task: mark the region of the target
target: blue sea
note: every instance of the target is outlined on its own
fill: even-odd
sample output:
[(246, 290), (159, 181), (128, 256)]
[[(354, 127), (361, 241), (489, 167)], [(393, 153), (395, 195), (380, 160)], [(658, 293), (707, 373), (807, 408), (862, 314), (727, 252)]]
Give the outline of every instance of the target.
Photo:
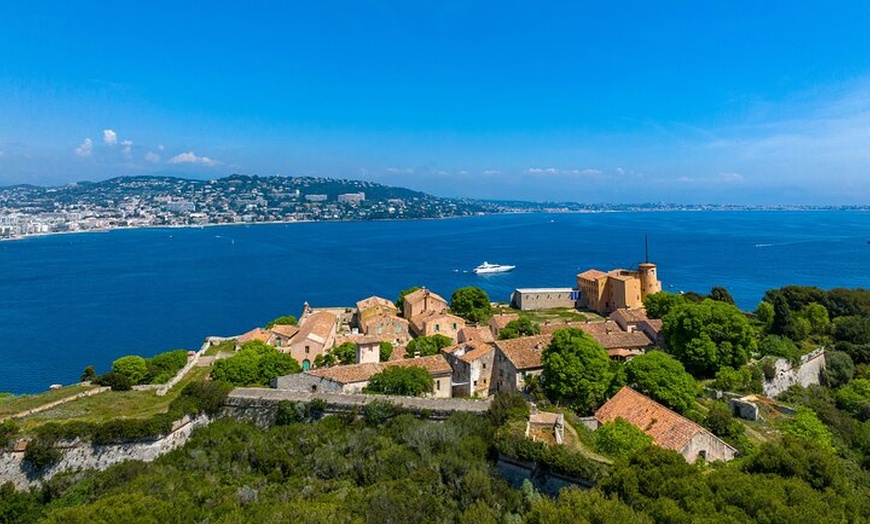
[[(448, 298), (454, 289), (474, 284), (485, 289), (493, 300), (507, 301), (516, 287), (574, 287), (576, 273), (591, 268), (633, 267), (644, 260), (644, 235), (649, 235), (649, 259), (657, 264), (665, 290), (708, 292), (715, 284), (727, 287), (742, 309), (754, 309), (766, 290), (789, 284), (870, 288), (870, 213), (855, 211), (779, 211), (697, 212), (514, 214), (443, 220), (277, 224), (179, 229), (146, 229), (49, 236), (0, 243), (0, 391), (27, 393), (45, 391), (51, 383), (74, 383), (85, 366), (92, 365), (105, 372), (115, 358), (129, 354), (151, 355), (175, 348), (198, 349), (208, 335), (236, 335), (284, 314), (299, 315), (305, 301), (314, 306), (349, 306), (372, 293), (393, 299), (402, 289), (421, 284)], [(518, 266), (514, 272), (482, 277), (470, 272), (483, 261)]]

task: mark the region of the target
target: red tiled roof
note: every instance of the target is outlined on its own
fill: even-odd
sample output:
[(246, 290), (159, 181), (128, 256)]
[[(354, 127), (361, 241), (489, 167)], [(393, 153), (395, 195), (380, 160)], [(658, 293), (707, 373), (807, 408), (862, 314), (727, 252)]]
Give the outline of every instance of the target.
[(606, 349), (612, 349), (619, 348), (632, 349), (648, 347), (653, 344), (649, 337), (641, 331), (628, 332), (621, 330), (618, 324), (612, 321), (605, 321), (603, 322), (590, 322), (575, 326), (588, 334), (602, 345)]
[(503, 329), (507, 324), (511, 322), (519, 319), (519, 315), (514, 313), (507, 313), (501, 314), (493, 315), (490, 319), (489, 323), (494, 325), (499, 330)]
[(326, 340), (337, 321), (337, 316), (327, 311), (318, 311), (307, 316), (299, 327), (299, 331), (296, 338), (300, 340), (306, 338), (310, 338), (322, 344)]
[(605, 273), (596, 269), (590, 269), (577, 275), (579, 279), (580, 278), (591, 281), (596, 281), (603, 277), (609, 276)]
[(458, 334), (458, 338), (461, 338), (467, 341), (478, 341), (491, 343), (494, 342), (494, 338), (489, 327), (483, 326), (477, 327), (466, 327), (460, 330)]
[(459, 360), (462, 360), (464, 362), (470, 363), (491, 353), (494, 351), (494, 346), (489, 344), (481, 344), (480, 346), (470, 351), (459, 357)]
[(529, 369), (533, 369), (542, 367), (541, 357), (543, 349), (549, 345), (552, 339), (552, 335), (545, 334), (506, 340), (500, 340), (496, 342), (496, 345), (510, 362), (514, 365), (517, 370)]
[(650, 435), (657, 446), (677, 451), (681, 451), (697, 433), (708, 431), (699, 425), (626, 386), (621, 389), (618, 393), (595, 412), (594, 417), (598, 422), (603, 423), (621, 418)]
[(286, 325), (276, 324), (271, 328), (271, 332), (285, 337), (292, 337), (299, 332), (300, 328), (294, 325)]
[(241, 345), (249, 341), (258, 340), (262, 342), (266, 342), (270, 334), (267, 330), (257, 327), (243, 334), (236, 338), (236, 344)]
[(424, 300), (427, 296), (431, 299), (434, 299), (441, 302), (445, 304), (448, 302), (440, 296), (433, 292), (427, 289), (423, 288), (410, 293), (403, 298), (404, 302), (409, 304), (418, 302)]
[(624, 323), (638, 323), (649, 320), (648, 319), (646, 312), (644, 308), (636, 308), (632, 309), (622, 308), (614, 311), (610, 316), (615, 319), (623, 320)]
[(387, 299), (376, 296), (371, 296), (356, 303), (356, 307), (360, 313), (368, 309), (380, 306), (393, 311), (397, 311), (397, 308), (393, 302)]

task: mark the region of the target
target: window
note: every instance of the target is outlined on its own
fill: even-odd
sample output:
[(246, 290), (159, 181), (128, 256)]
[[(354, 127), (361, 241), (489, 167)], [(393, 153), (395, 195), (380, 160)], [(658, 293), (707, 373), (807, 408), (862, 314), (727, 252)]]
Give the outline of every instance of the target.
[(440, 380), (437, 380), (436, 383), (436, 390), (440, 391), (440, 384), (441, 384)]
[(482, 369), (486, 369), (486, 364), (484, 361), (482, 364)]
[(473, 383), (474, 386), (476, 387), (478, 385), (478, 381), (476, 379)]
[(435, 332), (440, 332), (440, 326), (441, 325), (437, 324), (435, 326)]
[(458, 329), (457, 328), (457, 324), (455, 323), (453, 323), (452, 328), (454, 330)]

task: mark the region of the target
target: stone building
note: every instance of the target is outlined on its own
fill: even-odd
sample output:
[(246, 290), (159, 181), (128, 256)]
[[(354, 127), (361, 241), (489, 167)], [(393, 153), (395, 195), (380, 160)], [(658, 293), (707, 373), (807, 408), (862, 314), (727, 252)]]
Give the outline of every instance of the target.
[(643, 299), (648, 295), (661, 291), (661, 283), (657, 278), (657, 269), (655, 264), (646, 262), (639, 265), (636, 271), (624, 269), (614, 269), (606, 273), (595, 269), (591, 269), (577, 275), (577, 287), (580, 292), (579, 305), (584, 308), (606, 314), (620, 308), (639, 308), (643, 306)]
[(511, 303), (512, 307), (522, 310), (542, 310), (558, 308), (576, 308), (579, 297), (578, 290), (570, 288), (520, 288), (515, 290), (511, 296)]
[(497, 373), (493, 379), (495, 383), (494, 391), (500, 392), (525, 391), (527, 377), (540, 375), (543, 371), (542, 352), (549, 344), (552, 339), (552, 335), (536, 335), (506, 340), (500, 340), (495, 343), (495, 352), (494, 363)]
[(409, 321), (411, 330), (418, 336), (428, 336), (439, 334), (446, 336), (456, 343), (459, 331), (465, 327), (465, 320), (460, 317), (448, 313), (447, 301), (438, 295), (427, 289), (423, 288), (404, 296), (403, 317)]
[(488, 325), (492, 333), (493, 338), (497, 340), (499, 337), (501, 330), (505, 328), (510, 322), (515, 321), (519, 319), (519, 315), (515, 313), (501, 313), (492, 315), (489, 320)]
[(334, 314), (328, 311), (315, 311), (304, 315), (300, 321), (299, 330), (293, 337), (288, 345), (279, 349), (290, 354), (301, 364), (303, 370), (309, 369), (317, 356), (324, 353), (334, 346), (339, 318)]
[(492, 379), (494, 364), (495, 349), (493, 344), (476, 341), (472, 341), (445, 348), (444, 352), (453, 370), (453, 397), (467, 397), (472, 396), (485, 397), (489, 396), (490, 390), (493, 386)]
[(737, 455), (737, 450), (720, 439), (706, 429), (649, 398), (626, 386), (595, 412), (594, 418), (600, 425), (621, 418), (651, 436), (655, 445), (678, 452), (689, 462), (694, 463), (700, 456), (708, 461), (729, 461)]

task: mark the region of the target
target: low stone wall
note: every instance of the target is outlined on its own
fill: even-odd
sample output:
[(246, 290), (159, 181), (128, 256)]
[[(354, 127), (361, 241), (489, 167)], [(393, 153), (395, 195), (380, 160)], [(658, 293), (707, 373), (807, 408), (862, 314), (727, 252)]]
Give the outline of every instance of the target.
[(237, 388), (231, 392), (221, 415), (249, 421), (265, 427), (274, 423), (278, 402), (285, 400), (293, 402), (310, 402), (315, 399), (323, 400), (326, 404), (326, 413), (333, 414), (347, 413), (359, 409), (376, 400), (388, 401), (407, 409), (425, 411), (434, 419), (444, 419), (457, 412), (468, 412), (482, 414), (489, 408), (490, 400), (475, 400), (446, 398), (442, 399), (378, 395), (323, 393), (308, 393), (258, 388)]
[(97, 387), (74, 395), (27, 410), (3, 417), (0, 417), (0, 422), (7, 419), (20, 418), (51, 409), (59, 405), (85, 397), (92, 396), (110, 390), (110, 387)]
[(825, 368), (825, 348), (820, 348), (803, 356), (796, 367), (784, 359), (778, 359), (774, 362), (775, 368), (775, 375), (772, 379), (764, 381), (763, 390), (766, 396), (773, 398), (785, 391), (793, 385), (800, 385), (804, 387), (820, 383), (820, 376)]
[(56, 447), (63, 452), (63, 457), (58, 463), (44, 471), (34, 471), (23, 459), (26, 447), (21, 442), (11, 450), (0, 452), (0, 484), (11, 481), (18, 490), (25, 490), (38, 485), (59, 473), (64, 472), (91, 469), (103, 470), (115, 464), (129, 460), (138, 460), (149, 462), (164, 454), (185, 444), (194, 429), (207, 425), (212, 420), (204, 414), (194, 418), (187, 416), (174, 423), (172, 432), (163, 437), (151, 440), (115, 445), (96, 445), (79, 440), (58, 443)]

